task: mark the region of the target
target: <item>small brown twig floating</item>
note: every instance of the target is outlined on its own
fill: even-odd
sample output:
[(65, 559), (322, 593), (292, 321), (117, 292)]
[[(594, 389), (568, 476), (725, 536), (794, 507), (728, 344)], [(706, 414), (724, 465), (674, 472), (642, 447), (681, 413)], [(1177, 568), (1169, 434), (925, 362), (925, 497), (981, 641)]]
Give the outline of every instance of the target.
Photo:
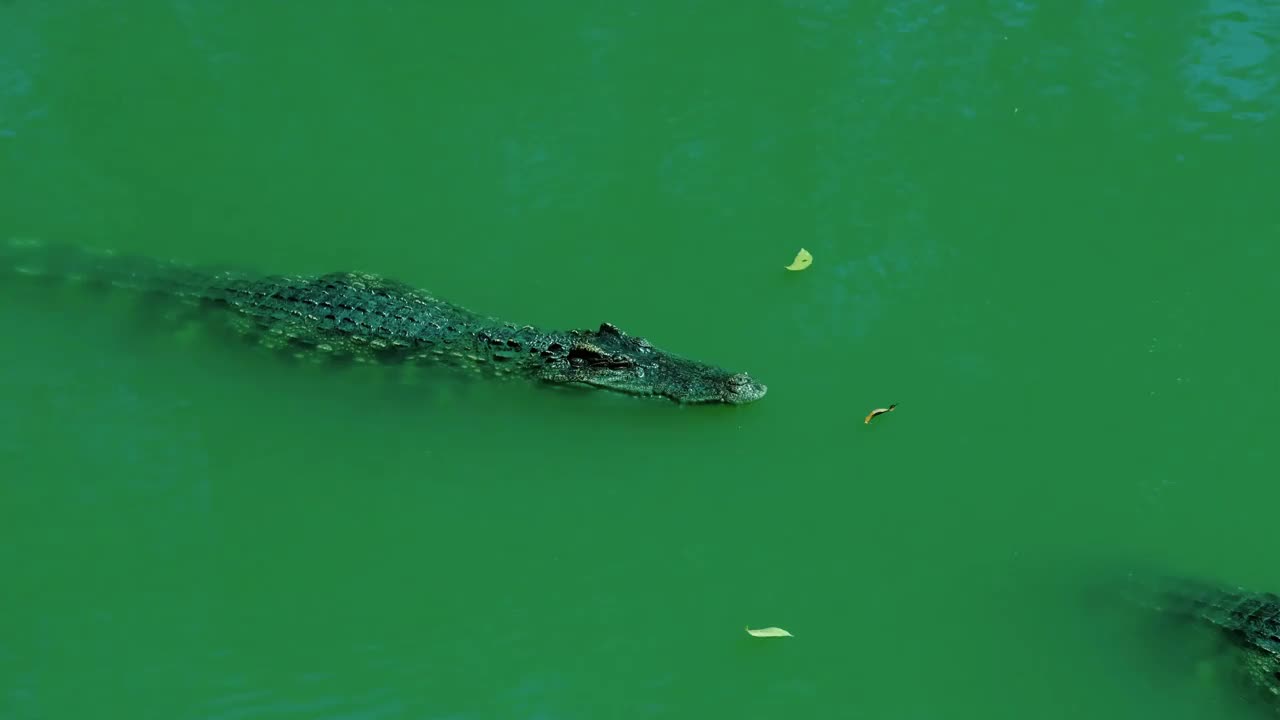
[(864, 420), (864, 424), (869, 424), (873, 418), (881, 414), (893, 411), (896, 407), (896, 404), (892, 404), (885, 408), (874, 409)]

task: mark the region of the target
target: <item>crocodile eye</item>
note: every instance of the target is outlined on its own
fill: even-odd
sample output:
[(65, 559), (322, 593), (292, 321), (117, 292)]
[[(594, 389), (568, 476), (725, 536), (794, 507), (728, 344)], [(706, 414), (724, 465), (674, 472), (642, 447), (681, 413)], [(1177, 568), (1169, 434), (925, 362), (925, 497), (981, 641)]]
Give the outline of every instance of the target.
[(568, 362), (575, 367), (600, 367), (610, 365), (612, 359), (609, 355), (592, 345), (580, 344), (570, 348), (568, 355)]
[(592, 345), (580, 344), (572, 347), (569, 352), (568, 359), (571, 364), (576, 367), (588, 367), (618, 369), (623, 369), (634, 367), (635, 363), (632, 359), (624, 355), (615, 355), (607, 353)]

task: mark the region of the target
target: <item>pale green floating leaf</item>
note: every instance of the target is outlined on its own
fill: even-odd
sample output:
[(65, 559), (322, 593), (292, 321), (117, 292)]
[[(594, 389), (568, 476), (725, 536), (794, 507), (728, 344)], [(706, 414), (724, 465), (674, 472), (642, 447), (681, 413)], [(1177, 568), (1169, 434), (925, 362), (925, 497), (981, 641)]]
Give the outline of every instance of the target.
[(793, 271), (800, 271), (805, 269), (811, 265), (813, 259), (811, 254), (803, 248), (801, 248), (793, 261), (791, 265), (785, 267), (785, 269)]
[(770, 627), (755, 629), (748, 627), (746, 629), (749, 634), (755, 637), (792, 637), (791, 633), (779, 627)]

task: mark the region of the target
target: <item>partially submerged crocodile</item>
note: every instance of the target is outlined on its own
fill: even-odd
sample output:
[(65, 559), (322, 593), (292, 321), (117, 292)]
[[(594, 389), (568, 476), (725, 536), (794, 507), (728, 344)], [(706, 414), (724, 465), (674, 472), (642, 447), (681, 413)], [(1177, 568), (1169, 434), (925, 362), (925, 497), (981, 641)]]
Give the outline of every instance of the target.
[(1180, 578), (1130, 579), (1129, 599), (1167, 619), (1189, 621), (1209, 629), (1216, 638), (1219, 656), (1205, 660), (1225, 661), (1235, 679), (1242, 681), (1250, 699), (1276, 716), (1280, 716), (1280, 595), (1255, 592), (1239, 588), (1231, 589), (1203, 582)]
[(309, 277), (248, 275), (237, 271), (199, 268), (183, 264), (19, 238), (0, 246), (2, 264), (25, 274), (71, 277), (165, 297), (162, 301), (213, 312), (227, 319), (236, 330), (258, 337), (268, 346), (367, 362), (441, 364), (465, 367), (497, 376), (509, 376), (559, 385), (585, 386), (633, 395), (659, 397), (682, 403), (746, 404), (761, 399), (768, 389), (745, 373), (736, 373), (669, 353), (606, 322), (594, 330), (547, 330), (482, 316), (399, 282), (368, 274), (344, 272)]

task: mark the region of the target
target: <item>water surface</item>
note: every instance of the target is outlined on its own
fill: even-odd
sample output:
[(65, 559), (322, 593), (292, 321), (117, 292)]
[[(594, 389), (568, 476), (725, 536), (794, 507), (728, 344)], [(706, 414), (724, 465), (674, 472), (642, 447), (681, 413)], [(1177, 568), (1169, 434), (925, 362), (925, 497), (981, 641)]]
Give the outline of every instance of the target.
[[(0, 400), (0, 716), (7, 718), (469, 718), (734, 717), (1017, 718), (1248, 717), (1239, 701), (1193, 679), (1197, 658), (1158, 658), (1123, 619), (1105, 623), (1080, 596), (1108, 572), (1149, 562), (1274, 592), (1274, 450), (1276, 261), (1280, 12), (1268, 2), (988, 3), (969, 9), (933, 2), (629, 3), (437, 10), (417, 5), (40, 2), (0, 3), (0, 232), (284, 273), (361, 269), (391, 275), (488, 314), (551, 327), (594, 327), (605, 320), (677, 352), (754, 374), (771, 388), (764, 401), (740, 408), (686, 408), (603, 395), (299, 367), (136, 318), (123, 302), (5, 282)], [(743, 626), (785, 626), (794, 638), (760, 641)], [(802, 274), (781, 270), (803, 246), (816, 258)], [(892, 403), (900, 408), (864, 426), (867, 411)]]

